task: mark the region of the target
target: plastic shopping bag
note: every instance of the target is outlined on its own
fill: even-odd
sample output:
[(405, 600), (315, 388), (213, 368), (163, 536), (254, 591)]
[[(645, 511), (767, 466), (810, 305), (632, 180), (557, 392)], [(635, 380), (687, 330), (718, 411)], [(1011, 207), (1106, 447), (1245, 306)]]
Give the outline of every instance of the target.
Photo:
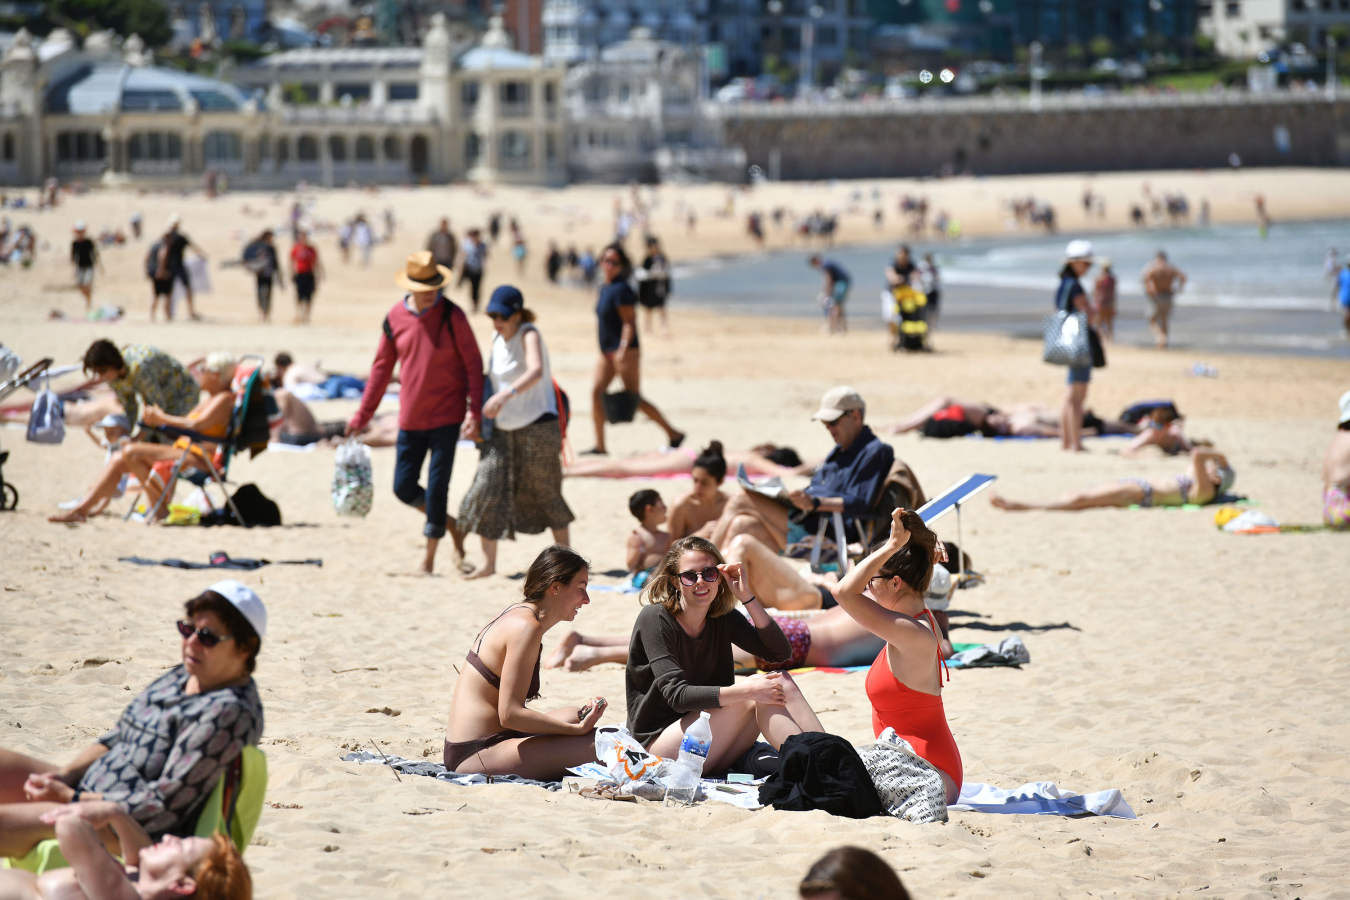
[(653, 781), (664, 759), (647, 751), (624, 726), (601, 726), (595, 733), (596, 757), (599, 763), (607, 769), (611, 780), (620, 785), (632, 782)]
[(373, 474), (369, 449), (359, 441), (349, 440), (338, 447), (335, 456), (335, 466), (331, 492), (334, 508), (339, 515), (366, 517), (371, 508), (373, 497)]
[(63, 441), (65, 434), (63, 405), (59, 396), (51, 390), (48, 378), (44, 387), (38, 394), (31, 409), (26, 436), (28, 441), (47, 444), (58, 444)]

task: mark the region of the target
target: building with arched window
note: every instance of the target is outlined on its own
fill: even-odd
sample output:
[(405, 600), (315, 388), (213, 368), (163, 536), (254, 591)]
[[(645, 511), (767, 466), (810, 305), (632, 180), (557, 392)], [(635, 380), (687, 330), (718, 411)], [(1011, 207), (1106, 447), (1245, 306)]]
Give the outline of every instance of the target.
[(109, 33), (93, 34), (80, 48), (69, 34), (59, 29), (40, 42), (21, 30), (0, 60), (0, 184), (36, 184), (47, 178), (153, 182), (194, 181), (210, 170), (224, 175), (237, 187), (288, 187), (300, 181), (329, 185), (467, 180), (540, 185), (561, 183), (567, 176), (565, 126), (561, 110), (562, 68), (514, 51), (498, 17), (480, 38), (436, 14), (421, 47), (311, 48), (280, 52), (228, 72), (226, 81), (153, 66), (138, 37), (121, 41)]

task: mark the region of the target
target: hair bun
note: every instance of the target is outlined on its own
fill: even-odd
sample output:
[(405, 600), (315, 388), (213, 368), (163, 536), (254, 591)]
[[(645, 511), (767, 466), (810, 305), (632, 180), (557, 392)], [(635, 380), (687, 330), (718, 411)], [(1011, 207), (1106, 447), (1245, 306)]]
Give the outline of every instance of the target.
[(711, 455), (720, 457), (724, 457), (724, 451), (723, 444), (717, 440), (712, 440), (703, 451), (702, 450), (700, 455)]

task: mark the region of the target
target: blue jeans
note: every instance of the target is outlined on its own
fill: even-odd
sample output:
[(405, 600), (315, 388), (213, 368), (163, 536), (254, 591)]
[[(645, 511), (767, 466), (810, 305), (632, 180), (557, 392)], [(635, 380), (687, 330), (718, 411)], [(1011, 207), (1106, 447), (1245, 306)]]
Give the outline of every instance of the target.
[[(404, 503), (426, 511), (426, 521), (423, 532), (425, 537), (438, 539), (444, 536), (446, 529), (447, 501), (455, 450), (461, 425), (456, 423), (426, 430), (400, 430), (397, 437), (394, 482), (394, 493)], [(428, 486), (424, 489), (419, 482), (422, 466), (429, 449)]]
[(1072, 366), (1068, 367), (1067, 384), (1085, 383), (1090, 382), (1092, 368), (1089, 364), (1088, 366)]

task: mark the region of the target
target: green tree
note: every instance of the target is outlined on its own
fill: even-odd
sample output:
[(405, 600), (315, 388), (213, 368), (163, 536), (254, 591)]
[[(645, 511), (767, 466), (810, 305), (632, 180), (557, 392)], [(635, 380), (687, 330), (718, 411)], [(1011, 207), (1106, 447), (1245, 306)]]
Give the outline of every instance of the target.
[(1091, 39), (1088, 45), (1088, 51), (1091, 57), (1095, 60), (1114, 57), (1116, 52), (1115, 44), (1110, 38), (1104, 35), (1097, 35)]
[(44, 34), (57, 27), (63, 27), (82, 37), (99, 30), (109, 29), (123, 36), (137, 34), (152, 48), (165, 45), (172, 36), (167, 6), (160, 0), (48, 0), (43, 6), (41, 18), (23, 23), (36, 33)]

